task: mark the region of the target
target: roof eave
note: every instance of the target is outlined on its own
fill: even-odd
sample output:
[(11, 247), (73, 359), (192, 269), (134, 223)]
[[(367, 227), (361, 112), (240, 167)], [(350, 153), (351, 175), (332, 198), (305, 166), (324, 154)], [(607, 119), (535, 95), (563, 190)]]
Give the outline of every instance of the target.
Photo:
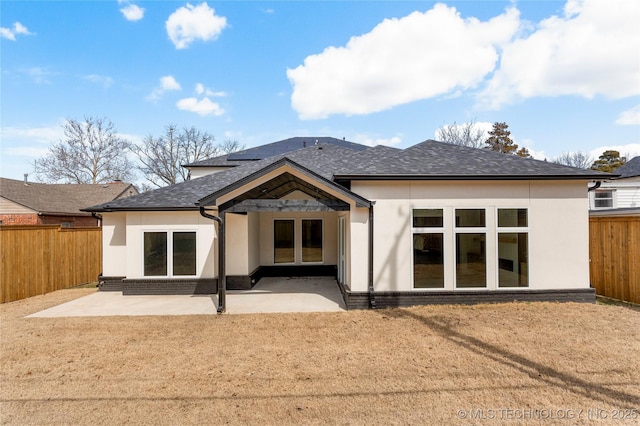
[(333, 180), (349, 180), (353, 181), (360, 180), (374, 180), (378, 181), (383, 180), (436, 180), (440, 181), (453, 180), (586, 180), (590, 181), (595, 180), (603, 180), (614, 177), (615, 175), (608, 176), (596, 175), (406, 175), (396, 174), (392, 175), (370, 174), (357, 174), (352, 175), (346, 174), (337, 174), (333, 176)]
[(112, 207), (104, 206), (106, 207), (101, 207), (81, 209), (82, 211), (99, 213), (112, 212), (137, 212), (166, 211), (197, 211), (200, 209), (195, 205), (192, 207), (183, 207), (185, 206), (177, 207), (168, 206), (158, 207)]

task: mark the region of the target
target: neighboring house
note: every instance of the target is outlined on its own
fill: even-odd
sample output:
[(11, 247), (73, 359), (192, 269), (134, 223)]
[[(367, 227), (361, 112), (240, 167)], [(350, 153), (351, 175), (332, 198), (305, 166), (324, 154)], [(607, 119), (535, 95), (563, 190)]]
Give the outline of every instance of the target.
[(368, 147), (333, 138), (293, 138), (187, 166), (193, 173), (189, 181), (85, 209), (103, 215), (103, 289), (121, 290), (126, 294), (208, 293), (218, 291), (220, 309), (224, 309), (225, 289), (249, 289), (263, 276), (335, 275), (348, 309), (433, 303), (471, 303), (489, 301), (535, 300), (595, 301), (594, 291), (589, 284), (587, 183), (611, 177), (604, 173), (428, 140), (403, 150), (382, 146)]
[(107, 184), (48, 184), (28, 182), (25, 176), (25, 181), (0, 178), (0, 225), (45, 225), (54, 224), (66, 227), (89, 226), (99, 226), (100, 217), (80, 209), (90, 206), (139, 194), (134, 185), (120, 182), (115, 182)]
[(623, 209), (640, 207), (640, 155), (630, 160), (622, 166), (615, 170), (614, 174), (619, 175), (619, 177), (602, 181), (599, 187), (589, 193), (589, 205), (591, 210), (612, 209)]

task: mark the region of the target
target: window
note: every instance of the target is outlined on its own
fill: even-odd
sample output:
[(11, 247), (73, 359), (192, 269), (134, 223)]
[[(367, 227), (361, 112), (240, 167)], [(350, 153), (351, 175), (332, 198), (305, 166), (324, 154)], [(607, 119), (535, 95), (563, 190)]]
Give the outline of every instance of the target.
[(594, 209), (605, 208), (614, 208), (614, 190), (596, 190), (594, 194)]
[(173, 276), (185, 276), (196, 275), (196, 232), (173, 232)]
[(168, 274), (167, 267), (167, 232), (144, 232), (144, 276), (165, 276)]
[(444, 288), (444, 242), (443, 219), (443, 209), (413, 209), (413, 278), (414, 288)]
[(318, 219), (302, 219), (302, 262), (323, 262), (323, 237), (322, 220)]
[(506, 209), (498, 208), (498, 231), (497, 235), (498, 243), (498, 286), (502, 288), (505, 287), (528, 287), (528, 224), (527, 209)]
[(487, 286), (486, 273), (486, 214), (485, 209), (455, 209), (455, 224), (456, 228), (455, 241), (456, 267), (456, 278), (455, 282), (456, 288), (483, 288)]
[(274, 263), (295, 263), (295, 253), (294, 246), (295, 248), (294, 229), (294, 220), (274, 220)]
[[(144, 232), (144, 276), (192, 276), (196, 275), (196, 232), (176, 232)], [(171, 257), (167, 254), (171, 252)]]

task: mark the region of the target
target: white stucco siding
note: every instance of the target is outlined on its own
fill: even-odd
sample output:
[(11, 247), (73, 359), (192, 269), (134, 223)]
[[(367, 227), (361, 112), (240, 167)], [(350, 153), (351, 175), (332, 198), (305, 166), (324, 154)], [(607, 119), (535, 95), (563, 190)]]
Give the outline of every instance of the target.
[(232, 214), (230, 213), (225, 215), (225, 227), (226, 253), (225, 251), (226, 271), (226, 275), (248, 275), (250, 271), (248, 266), (249, 256), (249, 238), (248, 215)]
[(260, 222), (259, 213), (253, 212), (249, 212), (248, 215), (248, 272), (249, 274), (256, 270), (260, 265)]
[(156, 231), (160, 232), (181, 231), (196, 231), (196, 278), (214, 278), (217, 270), (215, 266), (216, 260), (216, 234), (213, 220), (202, 217), (196, 210), (188, 212), (126, 212), (126, 278), (144, 278), (143, 239), (144, 232)]
[[(351, 291), (358, 292), (365, 292), (368, 290), (369, 264), (369, 208), (352, 208), (349, 216), (347, 240), (349, 241), (349, 245), (347, 249), (349, 269), (347, 277)], [(380, 265), (380, 262), (374, 262), (375, 265)]]
[(126, 276), (127, 258), (126, 235), (127, 237), (126, 222), (126, 213), (102, 213), (102, 236), (103, 258), (103, 269), (102, 274), (109, 277), (120, 276)]
[[(454, 213), (456, 208), (484, 208), (486, 212), (486, 261), (487, 289), (497, 289), (498, 269), (498, 250), (496, 220), (497, 208), (527, 208), (529, 225), (527, 231), (529, 235), (529, 289), (584, 288), (589, 287), (588, 270), (588, 217), (586, 188), (584, 182), (468, 181), (433, 182), (429, 181), (373, 182), (352, 182), (353, 191), (375, 202), (374, 213), (374, 286), (377, 291), (413, 291), (413, 254), (412, 209), (417, 208), (442, 208), (444, 212), (444, 232), (445, 290), (455, 290), (455, 248)], [(366, 291), (366, 245), (368, 230), (363, 221), (351, 219), (352, 291)]]
[(529, 238), (530, 262), (529, 270), (531, 283), (531, 288), (542, 289), (589, 288), (589, 226), (588, 211), (585, 207), (586, 194), (580, 182), (554, 183), (539, 182), (531, 185), (530, 234)]

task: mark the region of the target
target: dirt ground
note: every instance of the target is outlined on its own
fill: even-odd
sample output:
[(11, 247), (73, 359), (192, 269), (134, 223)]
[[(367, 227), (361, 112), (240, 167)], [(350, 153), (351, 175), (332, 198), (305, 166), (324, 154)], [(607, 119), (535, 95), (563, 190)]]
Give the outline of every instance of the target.
[(152, 424), (156, 425), (207, 424), (579, 424), (589, 423), (640, 424), (640, 311), (616, 305), (521, 303), (469, 306), (435, 306), (400, 309), (313, 314), (272, 314), (199, 316), (68, 318), (24, 318), (24, 316), (95, 291), (91, 289), (64, 290), (0, 306), (0, 423), (5, 424)]

